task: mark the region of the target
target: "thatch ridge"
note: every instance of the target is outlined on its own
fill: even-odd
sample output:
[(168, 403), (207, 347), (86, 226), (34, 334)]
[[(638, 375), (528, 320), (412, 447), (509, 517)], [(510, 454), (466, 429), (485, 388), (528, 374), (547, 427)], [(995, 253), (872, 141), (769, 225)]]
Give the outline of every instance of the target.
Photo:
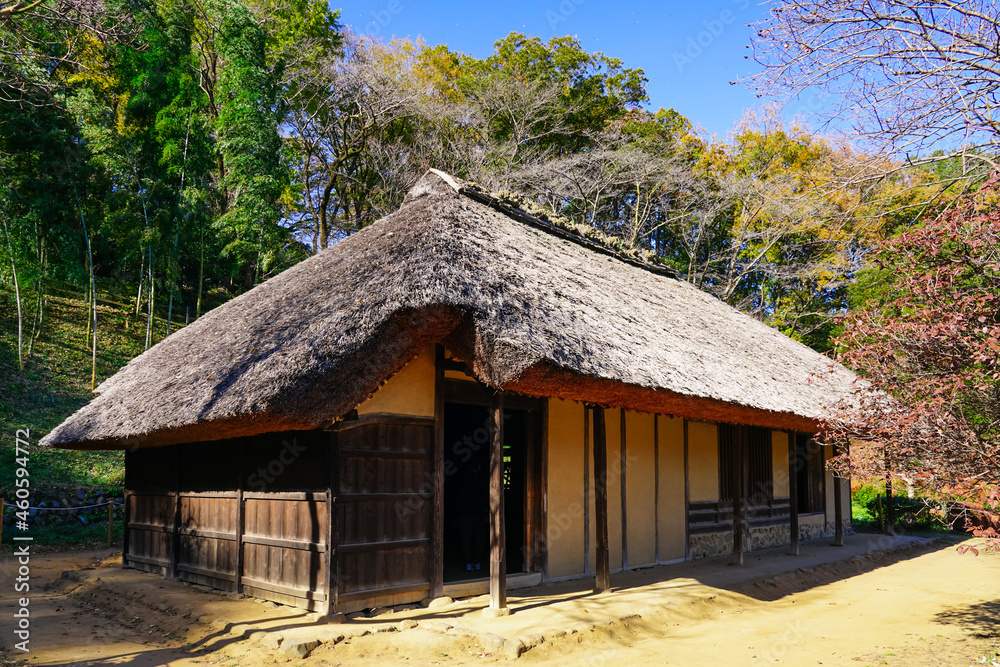
[(416, 185), (398, 211), (194, 321), (132, 361), (98, 388), (101, 395), (47, 435), (42, 444), (87, 448), (161, 445), (322, 426), (351, 410), (430, 343), (443, 342), (471, 366), (482, 381), (521, 392), (586, 400), (691, 417), (719, 418), (728, 414), (768, 426), (812, 425), (832, 404), (849, 394), (853, 373), (686, 283), (511, 217), (460, 193), (462, 184), (431, 172)]

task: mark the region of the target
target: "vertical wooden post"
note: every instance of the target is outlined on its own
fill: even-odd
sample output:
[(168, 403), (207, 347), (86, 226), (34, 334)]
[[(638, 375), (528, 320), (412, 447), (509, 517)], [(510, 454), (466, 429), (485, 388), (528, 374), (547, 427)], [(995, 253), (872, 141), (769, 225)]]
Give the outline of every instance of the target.
[(654, 414), (654, 514), (653, 518), (654, 524), (654, 562), (659, 564), (660, 560), (659, 508), (659, 488), (660, 484), (659, 465), (659, 460), (658, 415)]
[(331, 432), (330, 439), (329, 477), (330, 481), (329, 493), (328, 538), (328, 590), (327, 613), (331, 614), (338, 611), (339, 601), (340, 561), (339, 556), (340, 520), (338, 497), (341, 491), (340, 478), (339, 433)]
[(591, 407), (584, 405), (584, 462), (583, 495), (584, 519), (584, 574), (591, 574), (590, 551), (590, 492), (591, 488), (590, 483), (591, 452), (590, 439), (591, 415)]
[(112, 500), (108, 502), (108, 545), (109, 549), (112, 545), (113, 539), (113, 517), (114, 501)]
[(436, 348), (434, 412), (433, 479), (433, 496), (431, 546), (431, 556), (429, 565), (430, 597), (435, 598), (441, 597), (443, 593), (444, 533), (444, 428), (444, 372), (445, 350), (439, 343)]
[(548, 504), (549, 454), (548, 447), (549, 425), (549, 405), (548, 398), (542, 398), (541, 411), (541, 450), (539, 470), (541, 496), (540, 500), (538, 529), (540, 534), (537, 543), (536, 559), (535, 564), (537, 570), (541, 572), (544, 580), (548, 579)]
[(732, 520), (732, 539), (733, 543), (732, 560), (732, 565), (743, 565), (745, 548), (744, 540), (745, 496), (744, 480), (746, 463), (744, 455), (747, 448), (745, 442), (746, 426), (738, 425), (732, 429), (733, 434), (732, 469), (732, 499), (733, 503)]
[(235, 525), (236, 535), (235, 592), (242, 593), (243, 589), (242, 579), (244, 567), (244, 550), (243, 539), (245, 531), (245, 505), (244, 492), (246, 472), (243, 463), (246, 459), (246, 440), (241, 440), (239, 444), (240, 459), (237, 463), (238, 469), (238, 476)]
[(886, 533), (889, 536), (894, 536), (894, 519), (893, 496), (893, 488), (890, 461), (888, 451), (885, 452), (885, 488), (886, 504), (884, 510)]
[[(835, 509), (834, 513), (835, 519), (835, 538), (832, 546), (843, 547), (844, 530), (843, 529), (843, 484), (844, 478), (834, 473), (833, 485), (834, 483), (834, 499)], [(834, 444), (833, 449), (834, 458), (839, 452), (839, 447)]]
[(327, 461), (326, 474), (326, 550), (323, 555), (323, 563), (326, 567), (326, 602), (323, 606), (323, 615), (328, 616), (337, 610), (336, 601), (337, 594), (336, 559), (336, 554), (334, 542), (334, 526), (336, 522), (337, 505), (336, 492), (340, 486), (338, 477), (337, 464), (337, 431), (330, 431), (326, 436)]
[(626, 413), (624, 408), (620, 408), (620, 446), (619, 450), (620, 480), (621, 518), (621, 538), (622, 560), (622, 569), (627, 571), (629, 562), (628, 559), (628, 536), (627, 513), (627, 477), (626, 473), (627, 467), (626, 430)]
[(491, 437), (490, 480), (490, 607), (493, 610), (507, 610), (506, 589), (506, 547), (504, 502), (503, 417), (503, 395), (497, 392), (493, 397), (491, 407)]
[(601, 593), (610, 591), (610, 569), (608, 523), (607, 468), (606, 426), (604, 408), (597, 406), (593, 406), (594, 433), (593, 444), (595, 493), (596, 533), (596, 592)]
[(690, 547), (690, 476), (689, 453), (689, 424), (687, 418), (683, 418), (683, 440), (684, 472), (684, 496), (685, 548), (685, 560), (691, 560)]
[(798, 491), (797, 487), (798, 477), (797, 434), (792, 431), (787, 431), (788, 445), (789, 503), (790, 555), (799, 555), (799, 527), (798, 504)]
[(123, 511), (123, 534), (122, 557), (122, 567), (128, 567), (128, 557), (130, 550), (130, 532), (129, 528), (131, 513), (130, 505), (131, 501), (129, 490), (129, 476), (128, 472), (130, 463), (131, 452), (126, 450), (124, 458), (125, 460), (125, 481), (123, 491), (123, 500), (124, 504)]
[(175, 452), (174, 460), (175, 464), (174, 476), (175, 484), (175, 499), (171, 556), (171, 577), (176, 579), (179, 575), (180, 533), (181, 514), (180, 457), (181, 445), (173, 445)]

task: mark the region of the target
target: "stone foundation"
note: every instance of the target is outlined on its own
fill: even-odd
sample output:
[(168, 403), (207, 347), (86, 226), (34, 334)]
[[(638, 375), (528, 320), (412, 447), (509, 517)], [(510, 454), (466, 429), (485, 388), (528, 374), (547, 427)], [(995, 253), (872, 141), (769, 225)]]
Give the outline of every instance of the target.
[(732, 534), (730, 530), (725, 532), (720, 532), (693, 534), (689, 537), (690, 557), (691, 560), (706, 558), (732, 553)]
[[(689, 537), (690, 559), (694, 560), (713, 557), (732, 553), (732, 530), (720, 532), (693, 534)], [(750, 527), (748, 551), (754, 551), (778, 547), (790, 544), (790, 527), (787, 523), (767, 526)], [(833, 537), (835, 533), (835, 521), (829, 521), (824, 524), (815, 522), (801, 522), (799, 528), (799, 540), (804, 541)], [(854, 534), (850, 519), (844, 519), (844, 535)]]

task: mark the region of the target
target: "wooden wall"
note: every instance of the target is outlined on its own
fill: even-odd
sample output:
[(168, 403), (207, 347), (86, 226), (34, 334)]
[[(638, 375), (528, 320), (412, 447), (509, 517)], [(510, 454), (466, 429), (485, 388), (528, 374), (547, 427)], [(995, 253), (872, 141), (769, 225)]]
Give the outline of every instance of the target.
[(331, 461), (331, 434), (321, 431), (270, 434), (230, 440), (137, 450), (126, 454), (127, 527), (124, 562), (129, 566), (225, 590), (240, 590), (254, 596), (309, 609), (325, 609), (330, 579), (328, 560), (330, 499), (328, 484)]
[(430, 595), (431, 542), (432, 535), (434, 419), (398, 418), (391, 420), (382, 414), (372, 421), (343, 422), (336, 433), (339, 450), (339, 489), (337, 493), (338, 543), (336, 564), (337, 609), (345, 611), (418, 601)]
[(199, 584), (246, 594), (306, 609), (346, 611), (419, 600), (429, 594), (432, 483), (433, 419), (413, 417), (397, 418), (379, 413), (340, 423), (337, 430), (278, 433), (238, 439), (139, 450), (126, 454), (127, 535), (124, 561), (129, 566)]

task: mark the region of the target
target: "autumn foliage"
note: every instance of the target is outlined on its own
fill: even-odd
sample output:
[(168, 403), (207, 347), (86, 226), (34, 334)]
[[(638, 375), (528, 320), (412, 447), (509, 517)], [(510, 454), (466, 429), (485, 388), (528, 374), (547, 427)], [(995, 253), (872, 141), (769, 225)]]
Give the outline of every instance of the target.
[(874, 287), (863, 304), (843, 319), (843, 332), (839, 339), (840, 359), (863, 377), (850, 404), (825, 426), (827, 441), (851, 442), (849, 462), (853, 476), (906, 478), (942, 497), (959, 497), (976, 502), (983, 511), (996, 502), (1000, 471), (1000, 212), (997, 174), (972, 197), (881, 244), (870, 259), (868, 271)]

